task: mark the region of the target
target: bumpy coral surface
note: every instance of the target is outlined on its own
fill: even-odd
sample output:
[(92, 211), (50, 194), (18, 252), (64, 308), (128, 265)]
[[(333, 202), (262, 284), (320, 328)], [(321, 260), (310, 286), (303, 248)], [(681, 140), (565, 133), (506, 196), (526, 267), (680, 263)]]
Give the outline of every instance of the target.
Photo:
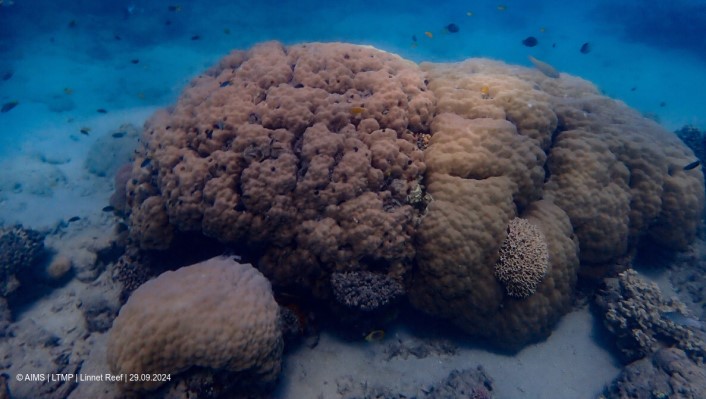
[(176, 232), (200, 232), (226, 243), (247, 242), (266, 249), (259, 266), (277, 284), (315, 285), (329, 280), (316, 278), (324, 270), (368, 269), (372, 263), (397, 271), (406, 269), (415, 253), (410, 239), (419, 212), (408, 203), (407, 196), (418, 187), (425, 166), (413, 132), (426, 131), (433, 112), (433, 95), (426, 90), (423, 73), (412, 63), (393, 55), (361, 46), (330, 44), (311, 44), (286, 47), (270, 42), (246, 52), (236, 51), (190, 84), (174, 108), (153, 117), (146, 129), (144, 150), (136, 161), (128, 191), (133, 235), (143, 248), (165, 249)]
[(519, 218), (514, 218), (508, 226), (508, 234), (500, 249), (498, 262), (495, 267), (495, 275), (505, 287), (507, 294), (517, 298), (525, 298), (533, 294), (537, 286), (545, 274), (549, 263), (549, 256), (546, 241), (541, 230), (526, 220)]
[(42, 255), (44, 251), (44, 234), (34, 230), (24, 228), (20, 225), (12, 227), (4, 228), (0, 228), (0, 296), (6, 296), (15, 290), (19, 284), (16, 274), (29, 269)]
[(372, 311), (386, 306), (398, 300), (404, 293), (404, 288), (400, 281), (386, 275), (382, 275), (368, 272), (348, 272), (346, 273), (334, 273), (331, 278), (333, 291), (335, 299), (341, 304), (353, 309), (363, 311)]
[[(240, 264), (227, 258), (220, 257), (165, 273), (139, 287), (131, 296), (118, 315), (109, 334), (107, 353), (108, 362), (113, 373), (169, 373), (173, 376), (192, 367), (198, 367), (220, 372), (231, 372), (251, 383), (266, 384), (274, 381), (279, 374), (282, 350), (282, 340), (278, 320), (278, 306), (274, 299), (269, 282), (249, 264)], [(136, 391), (157, 389), (164, 382), (154, 381), (127, 381), (125, 388)]]
[[(128, 189), (132, 238), (144, 249), (167, 249), (176, 234), (197, 232), (229, 244), (247, 244), (262, 254), (256, 265), (275, 285), (301, 287), (316, 296), (331, 298), (331, 274), (365, 270), (402, 280), (413, 304), (427, 313), (451, 319), (466, 330), (514, 347), (546, 336), (570, 302), (579, 260), (585, 265), (608, 262), (622, 255), (644, 235), (673, 248), (682, 248), (693, 239), (705, 199), (701, 168), (683, 168), (694, 161), (694, 154), (674, 136), (622, 104), (601, 95), (591, 83), (563, 74), (554, 79), (534, 70), (476, 58), (455, 64), (415, 64), (373, 48), (337, 43), (314, 43), (286, 47), (269, 42), (245, 52), (234, 52), (191, 83), (175, 106), (154, 116), (147, 125)], [(511, 220), (519, 217), (533, 221), (545, 236), (550, 261), (533, 294), (523, 299), (509, 296), (493, 272)]]
[(615, 337), (615, 342), (625, 362), (631, 362), (651, 355), (663, 347), (676, 347), (686, 352), (693, 359), (702, 363), (706, 356), (706, 337), (698, 320), (689, 317), (686, 306), (675, 298), (668, 299), (663, 296), (659, 288), (653, 283), (645, 281), (634, 270), (630, 269), (620, 274), (618, 278), (606, 279), (606, 286), (596, 298), (596, 302), (603, 313), (605, 326)]

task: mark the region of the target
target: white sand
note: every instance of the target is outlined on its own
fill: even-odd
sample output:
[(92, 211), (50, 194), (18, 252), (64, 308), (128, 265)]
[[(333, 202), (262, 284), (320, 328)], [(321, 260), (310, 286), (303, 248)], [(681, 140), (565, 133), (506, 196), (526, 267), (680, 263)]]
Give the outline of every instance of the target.
[(528, 399), (542, 399), (553, 398), (574, 399), (595, 398), (607, 384), (619, 374), (620, 366), (610, 353), (593, 339), (594, 319), (586, 307), (566, 315), (547, 341), (527, 347), (515, 356), (507, 356), (457, 343), (461, 348), (455, 356), (439, 355), (418, 359), (411, 356), (405, 360), (398, 357), (387, 361), (384, 351), (387, 343), (399, 339), (405, 342), (417, 340), (404, 329), (390, 332), (383, 341), (375, 343), (361, 342), (349, 343), (327, 333), (322, 334), (319, 344), (313, 349), (303, 346), (286, 357), (282, 381), (274, 398), (338, 398), (336, 380), (346, 376), (353, 376), (356, 381), (367, 382), (370, 386), (381, 385), (392, 388), (396, 392), (403, 392), (411, 397), (419, 389), (442, 379), (452, 370), (472, 368), (482, 365), (495, 383), (497, 399), (523, 398)]

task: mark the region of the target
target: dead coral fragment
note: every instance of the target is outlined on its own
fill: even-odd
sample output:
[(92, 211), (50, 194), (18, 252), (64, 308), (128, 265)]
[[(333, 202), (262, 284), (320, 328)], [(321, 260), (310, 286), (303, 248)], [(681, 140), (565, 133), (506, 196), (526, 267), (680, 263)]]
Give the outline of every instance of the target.
[(539, 228), (525, 219), (515, 218), (509, 223), (507, 236), (500, 249), (500, 257), (495, 267), (495, 276), (504, 286), (508, 295), (517, 298), (526, 298), (533, 294), (547, 271), (549, 260), (548, 250), (544, 235)]

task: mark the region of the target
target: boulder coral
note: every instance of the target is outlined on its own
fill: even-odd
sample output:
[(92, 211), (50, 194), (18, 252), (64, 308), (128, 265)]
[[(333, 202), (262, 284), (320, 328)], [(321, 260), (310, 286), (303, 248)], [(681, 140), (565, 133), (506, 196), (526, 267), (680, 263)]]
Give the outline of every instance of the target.
[[(415, 64), (374, 48), (340, 43), (311, 43), (285, 47), (277, 43), (265, 43), (246, 51), (234, 51), (191, 83), (174, 106), (158, 113), (147, 123), (127, 188), (131, 238), (143, 249), (167, 250), (178, 234), (195, 233), (214, 238), (227, 245), (246, 245), (257, 253), (257, 267), (278, 287), (289, 286), (332, 301), (331, 274), (360, 270), (402, 280), (411, 303), (422, 311), (452, 320), (469, 333), (487, 337), (510, 349), (547, 336), (556, 321), (569, 307), (580, 260), (585, 267), (615, 260), (645, 236), (672, 248), (682, 248), (693, 239), (705, 199), (702, 169), (685, 169), (695, 155), (672, 134), (619, 102), (603, 96), (590, 82), (564, 74), (551, 78), (536, 70), (476, 58), (453, 64)], [(545, 238), (549, 262), (533, 293), (523, 298), (509, 296), (494, 272), (511, 221), (519, 217), (535, 225)]]
[[(266, 386), (276, 380), (280, 371), (283, 345), (279, 323), (279, 308), (273, 297), (270, 284), (264, 276), (249, 264), (241, 264), (224, 257), (218, 257), (197, 264), (166, 272), (137, 288), (122, 308), (109, 333), (107, 348), (107, 361), (113, 373), (159, 374), (168, 373), (173, 380), (177, 374), (193, 368), (207, 369), (217, 373), (232, 373), (235, 377), (228, 380)], [(164, 384), (165, 380), (125, 381), (123, 387), (130, 391), (147, 391), (156, 389)]]
[(258, 266), (275, 284), (304, 286), (317, 291), (327, 291), (330, 271), (365, 270), (372, 267), (397, 275), (409, 268), (414, 255), (411, 237), (420, 211), (407, 202), (408, 194), (417, 189), (426, 167), (414, 133), (427, 131), (433, 112), (433, 95), (425, 88), (424, 75), (414, 63), (368, 47), (333, 44), (304, 44), (286, 48), (276, 43), (265, 43), (245, 52), (235, 51), (189, 85), (174, 108), (155, 115), (146, 126), (143, 140), (145, 144), (135, 163), (127, 194), (131, 210), (132, 237), (145, 249), (166, 249), (177, 232), (199, 232), (228, 244), (241, 242), (265, 249)]

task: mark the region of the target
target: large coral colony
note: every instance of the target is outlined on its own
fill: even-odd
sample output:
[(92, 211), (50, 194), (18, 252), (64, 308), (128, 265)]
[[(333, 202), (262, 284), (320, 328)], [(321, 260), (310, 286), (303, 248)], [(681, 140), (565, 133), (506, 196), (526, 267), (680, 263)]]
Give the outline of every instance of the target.
[[(216, 258), (163, 274), (134, 290), (119, 314), (109, 335), (108, 361), (113, 372), (178, 373), (192, 367), (256, 376), (247, 380), (273, 381), (279, 370), (283, 341), (274, 293), (287, 293), (370, 317), (405, 298), (418, 311), (450, 321), (469, 334), (513, 351), (547, 337), (561, 316), (570, 309), (579, 274), (600, 275), (644, 238), (673, 249), (683, 249), (694, 239), (704, 203), (704, 183), (701, 169), (683, 168), (694, 161), (694, 154), (675, 136), (618, 101), (603, 96), (592, 84), (574, 76), (549, 77), (533, 69), (478, 58), (450, 64), (414, 63), (371, 47), (337, 43), (313, 43), (288, 46), (272, 42), (233, 52), (190, 83), (176, 104), (155, 114), (146, 124), (141, 145), (126, 183), (124, 210), (128, 220), (132, 259), (155, 259), (188, 243), (216, 243), (229, 252), (245, 251), (254, 267), (228, 258)], [(123, 280), (138, 279), (145, 264), (123, 262)], [(127, 386), (136, 391), (156, 389), (162, 383), (154, 381)]]

